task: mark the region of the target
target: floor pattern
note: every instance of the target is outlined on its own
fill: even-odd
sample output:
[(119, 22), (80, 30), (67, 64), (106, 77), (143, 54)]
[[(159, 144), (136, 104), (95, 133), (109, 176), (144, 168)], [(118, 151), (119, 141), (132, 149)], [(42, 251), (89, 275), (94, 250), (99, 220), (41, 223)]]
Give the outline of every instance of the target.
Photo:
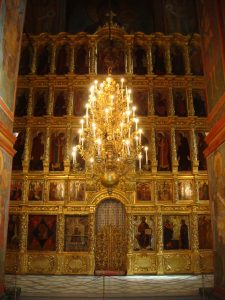
[(108, 277), (98, 276), (58, 276), (36, 275), (6, 275), (6, 286), (11, 287), (16, 286), (21, 288), (21, 296), (28, 297), (28, 296), (39, 297), (47, 297), (64, 298), (83, 299), (94, 298), (103, 299), (123, 297), (124, 298), (137, 298), (157, 296), (158, 297), (166, 295), (169, 296), (195, 296), (199, 294), (199, 288), (213, 286), (213, 275), (200, 275), (196, 276), (192, 275), (150, 276), (112, 276)]

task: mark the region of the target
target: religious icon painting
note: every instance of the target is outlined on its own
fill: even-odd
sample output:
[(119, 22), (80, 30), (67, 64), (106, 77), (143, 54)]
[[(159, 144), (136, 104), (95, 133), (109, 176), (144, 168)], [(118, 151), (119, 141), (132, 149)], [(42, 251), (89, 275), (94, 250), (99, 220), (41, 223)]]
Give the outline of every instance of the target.
[(64, 169), (64, 161), (66, 142), (66, 137), (65, 132), (60, 130), (55, 130), (57, 131), (52, 132), (50, 138), (50, 149), (49, 162), (50, 160), (49, 166), (49, 170), (52, 171), (63, 171)]
[(139, 201), (151, 201), (152, 197), (151, 198), (152, 183), (150, 182), (138, 182), (136, 185), (136, 200)]
[(86, 89), (82, 88), (76, 88), (74, 92), (73, 109), (73, 114), (76, 116), (83, 116), (85, 113), (85, 104), (87, 103), (88, 99), (88, 93)]
[(166, 62), (165, 56), (165, 52), (166, 52), (164, 47), (155, 43), (152, 47), (152, 53), (153, 69), (153, 73), (157, 75), (164, 75), (166, 72), (166, 67), (165, 60)]
[(156, 187), (157, 185), (157, 200), (160, 201), (167, 201), (171, 202), (173, 199), (173, 182), (170, 180), (157, 180)]
[(134, 88), (133, 95), (133, 104), (136, 108), (136, 112), (137, 116), (148, 116), (148, 103), (149, 95), (148, 90), (135, 90)]
[(163, 218), (163, 240), (164, 250), (166, 250), (189, 249), (190, 247), (190, 234), (189, 217), (184, 215), (180, 216), (181, 215), (164, 215)]
[(11, 251), (13, 250), (15, 251), (19, 250), (19, 239), (21, 222), (20, 215), (16, 214), (9, 214), (8, 226), (7, 243), (7, 249)]
[(47, 114), (48, 96), (48, 91), (47, 89), (43, 89), (39, 88), (34, 91), (33, 114), (33, 115), (38, 117), (43, 116)]
[(28, 198), (29, 201), (42, 201), (43, 199), (43, 193), (44, 185), (44, 181), (40, 180), (33, 180), (29, 181)]
[(175, 134), (176, 140), (177, 159), (178, 161), (178, 171), (191, 171), (191, 154), (189, 138), (189, 132), (187, 131), (176, 131), (176, 136)]
[(49, 184), (49, 201), (64, 201), (65, 197), (65, 182), (61, 180), (62, 181), (58, 180), (59, 181), (50, 181)]
[(54, 215), (29, 215), (28, 234), (27, 250), (40, 251), (55, 251), (56, 249), (56, 216)]
[(189, 50), (190, 61), (191, 71), (193, 75), (203, 75), (203, 65), (201, 52), (201, 48), (193, 45), (194, 44), (190, 45)]
[(71, 215), (67, 215), (66, 217), (65, 215), (65, 235), (64, 233), (65, 240), (64, 247), (64, 251), (72, 252), (81, 251), (88, 251), (89, 247), (89, 225), (88, 216)]
[(199, 245), (199, 249), (212, 249), (213, 247), (212, 231), (211, 220), (210, 215), (199, 215), (198, 218), (198, 233)]
[(156, 133), (155, 141), (156, 145), (156, 154), (158, 165), (157, 167), (158, 171), (171, 171), (171, 156), (170, 137), (170, 133), (166, 131), (159, 131), (157, 132)]
[(198, 183), (198, 188), (199, 200), (209, 200), (209, 192), (208, 181), (204, 180), (200, 181)]
[[(85, 161), (82, 157), (79, 151), (76, 151), (76, 157), (71, 156), (71, 164), (70, 164), (72, 172), (73, 171), (83, 171), (85, 168)], [(74, 131), (72, 135), (71, 144), (71, 153), (73, 149), (73, 147), (79, 145), (79, 135)], [(77, 130), (76, 131), (77, 133)]]
[(23, 191), (22, 193), (23, 189), (23, 181), (21, 180), (12, 180), (11, 182), (10, 199), (12, 201), (22, 201)]
[(207, 144), (205, 140), (206, 136), (205, 132), (202, 132), (198, 131), (197, 133), (196, 131), (196, 136), (197, 152), (197, 156), (199, 164), (198, 168), (200, 172), (201, 171), (206, 171), (207, 169), (207, 165), (206, 158), (204, 154), (204, 150), (207, 148)]
[(161, 117), (168, 116), (168, 91), (165, 89), (155, 89), (154, 92), (154, 105), (155, 115), (157, 115)]
[(134, 244), (133, 242), (134, 247), (134, 251), (145, 250), (154, 250), (155, 248), (155, 224), (154, 217), (151, 215), (134, 215), (132, 220), (133, 228), (133, 238)]
[(34, 130), (31, 134), (31, 140), (30, 159), (30, 163), (29, 167), (30, 171), (42, 171), (43, 169), (43, 164), (45, 149), (45, 132), (43, 128), (38, 128), (40, 129)]
[(69, 45), (67, 44), (63, 44), (59, 46), (58, 47), (56, 53), (56, 74), (59, 75), (63, 75), (68, 73), (69, 71)]
[(205, 90), (195, 89), (193, 89), (192, 94), (193, 100), (194, 112), (195, 116), (202, 117), (206, 117), (207, 115), (206, 98)]
[(187, 115), (187, 106), (186, 93), (185, 89), (173, 89), (173, 101), (174, 105), (175, 115), (181, 117), (186, 117)]
[(181, 200), (193, 200), (194, 198), (194, 184), (193, 180), (179, 180), (178, 183), (178, 199)]
[(70, 181), (69, 189), (70, 201), (83, 201), (85, 200), (85, 196), (86, 186), (85, 182), (81, 181), (73, 180), (75, 181)]
[(15, 113), (15, 117), (22, 117), (27, 115), (28, 102), (29, 94), (29, 89), (28, 89), (22, 88), (24, 89), (19, 89), (17, 90), (16, 99)]
[(63, 116), (67, 114), (67, 108), (68, 100), (68, 96), (66, 91), (61, 89), (57, 89), (56, 91), (55, 89), (54, 100), (53, 115), (56, 116)]
[(88, 72), (89, 67), (88, 52), (89, 54), (88, 46), (84, 44), (82, 45), (78, 45), (75, 49), (74, 54), (74, 62), (75, 68), (74, 72), (77, 74), (87, 74)]
[(147, 55), (146, 51), (143, 47), (138, 44), (136, 44), (134, 45), (133, 56), (133, 73), (138, 75), (142, 75), (147, 74)]
[(16, 138), (16, 140), (14, 146), (13, 146), (16, 151), (16, 152), (13, 158), (12, 169), (12, 170), (16, 171), (19, 170), (23, 170), (23, 165), (22, 165), (24, 153), (25, 139), (26, 134), (24, 129), (17, 129), (19, 130), (14, 130), (14, 132), (13, 133)]

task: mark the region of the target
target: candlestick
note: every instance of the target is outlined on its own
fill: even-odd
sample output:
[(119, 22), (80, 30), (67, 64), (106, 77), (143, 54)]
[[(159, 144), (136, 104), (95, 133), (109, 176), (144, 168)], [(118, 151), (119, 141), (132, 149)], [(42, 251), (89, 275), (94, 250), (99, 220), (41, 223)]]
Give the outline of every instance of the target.
[(144, 149), (145, 150), (146, 158), (146, 166), (148, 163), (148, 147), (146, 145)]
[(142, 157), (141, 152), (138, 157), (139, 157), (139, 170), (141, 170), (141, 161)]

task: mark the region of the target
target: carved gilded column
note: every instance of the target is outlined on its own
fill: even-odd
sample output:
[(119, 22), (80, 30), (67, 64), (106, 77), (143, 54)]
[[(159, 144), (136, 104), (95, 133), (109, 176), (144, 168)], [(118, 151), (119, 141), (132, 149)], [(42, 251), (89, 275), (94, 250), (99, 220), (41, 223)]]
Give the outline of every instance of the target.
[(170, 41), (167, 41), (165, 47), (165, 60), (166, 70), (166, 74), (172, 74), (172, 67), (171, 60), (170, 45)]
[(149, 87), (149, 100), (148, 107), (149, 115), (152, 116), (154, 115), (154, 93), (152, 83)]
[(152, 173), (156, 173), (157, 171), (157, 165), (156, 152), (155, 137), (155, 128), (153, 127), (152, 126), (151, 131), (151, 157)]
[(156, 229), (156, 237), (157, 243), (156, 247), (157, 253), (157, 274), (160, 275), (164, 274), (163, 261), (163, 226), (162, 217), (161, 208), (160, 206), (158, 207), (156, 223), (157, 224)]
[(20, 253), (19, 260), (19, 266), (18, 271), (22, 273), (26, 273), (27, 269), (27, 244), (28, 226), (28, 213), (23, 213), (20, 220), (21, 222), (20, 230), (19, 249), (19, 255)]
[(35, 74), (36, 73), (37, 61), (37, 50), (38, 46), (37, 43), (34, 43), (33, 48), (33, 53), (31, 67), (31, 74)]
[(44, 159), (43, 163), (44, 167), (44, 172), (48, 172), (49, 168), (49, 161), (50, 145), (50, 129), (51, 128), (47, 127), (46, 132), (46, 139), (45, 148)]
[(170, 86), (168, 90), (168, 113), (170, 116), (174, 116), (175, 114), (174, 104), (173, 99), (173, 90), (171, 86)]
[(56, 44), (54, 43), (52, 47), (51, 63), (50, 68), (50, 72), (51, 74), (55, 74), (56, 66)]
[(152, 45), (150, 42), (147, 49), (147, 71), (149, 75), (152, 75), (153, 73), (153, 68), (152, 53)]
[(197, 150), (196, 137), (194, 128), (192, 128), (191, 131), (191, 137), (192, 153), (192, 159), (193, 167), (192, 165), (193, 171), (193, 172), (195, 175), (198, 171), (198, 166), (199, 164), (197, 156)]
[(34, 88), (32, 87), (30, 87), (29, 90), (28, 101), (28, 105), (27, 114), (28, 116), (32, 116), (33, 110), (33, 92)]
[(199, 182), (196, 177), (195, 182), (194, 188), (195, 194), (195, 202), (198, 203), (199, 203)]
[(64, 168), (65, 172), (69, 172), (70, 170), (70, 159), (72, 150), (71, 147), (71, 128), (69, 125), (66, 130), (66, 142), (65, 151), (64, 164)]
[(89, 216), (89, 242), (90, 260), (90, 268), (89, 273), (90, 275), (94, 274), (95, 266), (95, 231), (95, 216), (94, 207), (91, 207), (90, 210), (91, 210)]
[(127, 260), (127, 273), (128, 275), (132, 275), (133, 274), (132, 261), (132, 254), (134, 246), (133, 233), (133, 217), (131, 213), (130, 213), (128, 214), (127, 215), (127, 243), (128, 247)]
[(187, 94), (188, 108), (188, 115), (190, 116), (194, 116), (194, 111), (193, 100), (192, 89), (190, 86), (187, 90)]
[(129, 41), (128, 41), (126, 46), (126, 50), (125, 65), (125, 73), (129, 75), (132, 74), (133, 74), (133, 67), (132, 50), (132, 43)]
[(69, 66), (69, 73), (72, 74), (74, 73), (75, 55), (75, 49), (74, 45), (70, 45), (70, 51)]
[(33, 143), (29, 141), (31, 140), (30, 131), (30, 127), (27, 127), (26, 130), (25, 140), (24, 149), (24, 156), (22, 164), (23, 164), (23, 172), (27, 173), (29, 166), (29, 162), (30, 154), (29, 156), (30, 152), (29, 154), (30, 143)]
[(190, 229), (191, 234), (191, 238), (192, 244), (191, 242), (192, 250), (192, 265), (193, 271), (195, 274), (199, 274), (201, 270), (200, 269), (199, 249), (198, 232), (198, 222), (197, 207), (193, 207), (193, 211), (191, 217), (190, 223), (191, 225), (191, 231)]
[(186, 41), (183, 47), (183, 53), (185, 65), (185, 73), (186, 75), (190, 75), (191, 73), (190, 62), (189, 53), (188, 44)]
[(175, 202), (178, 202), (179, 200), (179, 195), (178, 186), (178, 182), (177, 178), (174, 178), (174, 198)]
[(64, 234), (65, 220), (64, 215), (65, 214), (61, 213), (57, 216), (57, 241), (56, 250), (58, 255), (57, 256), (57, 267), (56, 274), (61, 274), (64, 272), (63, 267), (64, 266), (63, 262), (64, 240)]
[(177, 173), (178, 171), (178, 164), (177, 155), (176, 144), (175, 133), (175, 129), (173, 128), (171, 128), (171, 147), (172, 163), (172, 169), (173, 173)]
[(49, 86), (49, 95), (48, 99), (49, 97), (48, 101), (47, 114), (48, 116), (52, 116), (53, 115), (53, 111), (54, 97), (54, 86), (55, 85), (51, 84)]
[(95, 40), (92, 40), (91, 43), (91, 48), (89, 50), (89, 70), (90, 74), (95, 75), (97, 74), (97, 44)]
[(73, 115), (73, 100), (74, 96), (73, 85), (72, 82), (69, 86), (68, 91), (68, 102), (67, 111), (67, 115), (69, 116)]

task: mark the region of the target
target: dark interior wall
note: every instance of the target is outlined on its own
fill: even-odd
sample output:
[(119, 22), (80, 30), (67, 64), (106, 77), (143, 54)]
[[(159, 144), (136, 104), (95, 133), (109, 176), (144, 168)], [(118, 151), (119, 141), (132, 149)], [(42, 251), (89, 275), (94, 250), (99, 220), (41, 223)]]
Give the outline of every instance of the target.
[(168, 34), (175, 32), (179, 32), (183, 34), (190, 34), (194, 32), (198, 32), (198, 27), (195, 0), (105, 0), (84, 0), (80, 1), (68, 0), (30, 0), (28, 2), (25, 26), (25, 31), (32, 34), (38, 34), (42, 32), (48, 32), (54, 34), (63, 31), (68, 32), (72, 34), (84, 31), (90, 33), (94, 33), (98, 28), (106, 23), (108, 19), (106, 15), (110, 8), (115, 14), (113, 21), (124, 27), (125, 31), (130, 34), (140, 31), (149, 34), (153, 32), (161, 32)]

